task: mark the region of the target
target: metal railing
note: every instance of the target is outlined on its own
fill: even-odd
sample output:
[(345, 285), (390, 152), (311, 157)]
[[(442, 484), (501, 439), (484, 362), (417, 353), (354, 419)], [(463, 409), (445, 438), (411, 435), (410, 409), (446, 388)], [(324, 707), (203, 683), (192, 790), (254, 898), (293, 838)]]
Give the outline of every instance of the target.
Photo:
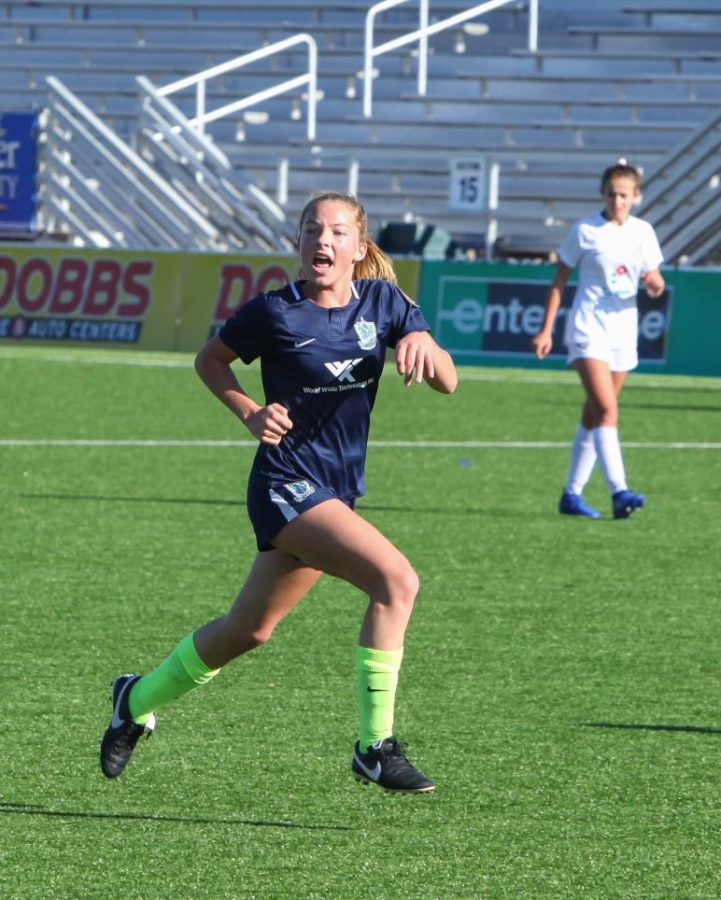
[[(166, 97), (195, 86), (195, 114), (188, 123), (203, 133), (205, 124), (257, 105), (264, 101), (288, 92), (306, 87), (307, 109), (307, 138), (314, 141), (316, 132), (317, 81), (317, 43), (310, 34), (301, 33), (230, 60), (174, 82), (157, 90), (160, 95)], [(210, 111), (206, 110), (206, 84), (212, 79), (242, 68), (268, 56), (273, 56), (300, 44), (305, 44), (308, 52), (308, 64), (306, 73), (285, 80), (276, 85)]]
[(222, 237), (197, 209), (130, 147), (111, 130), (55, 76), (46, 78), (49, 89), (49, 96), (45, 169), (41, 197), (48, 221), (48, 230), (58, 232), (64, 229), (77, 243), (105, 247), (126, 247), (153, 246), (214, 249), (222, 245)]
[(715, 114), (694, 132), (689, 139), (678, 146), (644, 177), (642, 201), (637, 214), (653, 223), (668, 264), (705, 264), (710, 254), (719, 252), (721, 242), (721, 114)]
[(191, 127), (187, 118), (143, 75), (135, 78), (141, 93), (141, 111), (134, 137), (134, 142), (142, 156), (186, 197), (223, 236), (228, 247), (254, 248), (269, 252), (288, 252), (294, 249), (294, 236), (281, 207), (232, 164), (226, 155), (208, 136)]
[[(393, 7), (410, 2), (410, 0), (382, 0), (371, 7), (366, 16), (364, 48), (363, 95), (363, 116), (370, 119), (372, 113), (373, 60), (379, 56), (412, 43), (418, 43), (418, 94), (425, 97), (427, 86), (428, 37), (473, 19), (517, 0), (491, 0), (429, 25), (429, 0), (416, 0), (419, 4), (419, 29), (378, 45), (374, 45), (374, 26), (376, 17), (381, 13)], [(529, 0), (528, 49), (534, 53), (537, 49), (538, 25), (538, 0)]]

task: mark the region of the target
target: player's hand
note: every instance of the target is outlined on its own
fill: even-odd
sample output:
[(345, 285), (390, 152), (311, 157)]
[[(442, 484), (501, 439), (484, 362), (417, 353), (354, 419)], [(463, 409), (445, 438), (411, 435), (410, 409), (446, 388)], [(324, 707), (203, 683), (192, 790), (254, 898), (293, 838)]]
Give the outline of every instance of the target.
[(544, 359), (552, 349), (552, 336), (548, 335), (543, 332), (541, 332), (531, 340), (531, 345), (538, 359)]
[(662, 276), (658, 270), (654, 270), (641, 276), (641, 280), (644, 286), (646, 292), (653, 300), (659, 297), (664, 293), (665, 287), (665, 282)]
[(293, 428), (293, 424), (288, 415), (288, 411), (281, 405), (277, 403), (272, 403), (267, 406), (260, 408), (245, 419), (244, 423), (253, 435), (262, 443), (278, 445), (286, 433)]
[(433, 378), (435, 373), (432, 355), (433, 341), (428, 332), (417, 331), (405, 335), (397, 344), (395, 350), (396, 367), (398, 372), (404, 379), (404, 385), (408, 386), (414, 382), (422, 383), (425, 377)]

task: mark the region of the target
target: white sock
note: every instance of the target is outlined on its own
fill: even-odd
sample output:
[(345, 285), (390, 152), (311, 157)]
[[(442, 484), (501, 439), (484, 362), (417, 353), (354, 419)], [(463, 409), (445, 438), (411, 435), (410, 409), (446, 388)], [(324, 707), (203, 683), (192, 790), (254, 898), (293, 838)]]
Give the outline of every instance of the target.
[(571, 459), (565, 489), (568, 493), (580, 495), (589, 480), (597, 458), (596, 450), (592, 431), (579, 424), (572, 444)]
[(594, 428), (592, 432), (599, 463), (609, 490), (611, 494), (627, 488), (624, 466), (617, 428), (606, 426)]

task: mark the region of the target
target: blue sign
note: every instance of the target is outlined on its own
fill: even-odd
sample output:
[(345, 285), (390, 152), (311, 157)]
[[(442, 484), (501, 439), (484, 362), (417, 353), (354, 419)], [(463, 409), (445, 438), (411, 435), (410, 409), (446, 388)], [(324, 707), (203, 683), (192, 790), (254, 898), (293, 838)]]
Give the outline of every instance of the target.
[(34, 238), (37, 228), (37, 150), (38, 116), (33, 112), (0, 112), (0, 239)]

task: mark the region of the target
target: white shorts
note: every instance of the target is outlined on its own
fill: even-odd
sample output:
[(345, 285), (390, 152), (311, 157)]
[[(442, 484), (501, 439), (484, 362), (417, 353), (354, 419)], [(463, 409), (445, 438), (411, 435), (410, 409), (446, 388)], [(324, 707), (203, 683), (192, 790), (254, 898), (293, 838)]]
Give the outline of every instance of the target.
[(607, 363), (611, 371), (619, 372), (630, 371), (638, 365), (637, 343), (638, 339), (638, 315), (635, 305), (610, 311), (597, 308), (590, 309), (582, 307), (573, 311), (568, 317), (565, 336), (568, 353), (567, 361), (569, 365), (581, 358), (599, 359)]

